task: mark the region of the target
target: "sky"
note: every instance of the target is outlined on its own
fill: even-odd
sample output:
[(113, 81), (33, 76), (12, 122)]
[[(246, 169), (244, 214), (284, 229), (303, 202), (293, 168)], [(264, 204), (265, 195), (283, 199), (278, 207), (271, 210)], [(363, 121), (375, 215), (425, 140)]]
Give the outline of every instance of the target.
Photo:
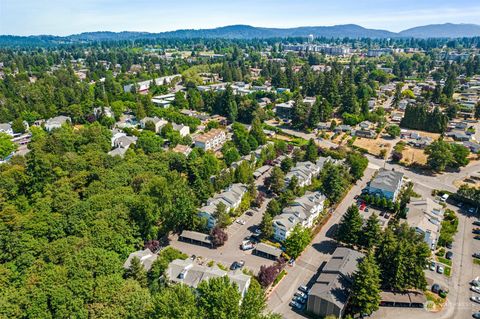
[(94, 31), (137, 31), (158, 32), (182, 29), (202, 29), (237, 24), (245, 24), (262, 27), (324, 26), (355, 23), (368, 28), (384, 29), (396, 32), (419, 25), (450, 22), (455, 23), (480, 23), (480, 0), (474, 0), (322, 0), (178, 0), (174, 1), (156, 0), (0, 0), (0, 34), (27, 35), (49, 34), (54, 35), (66, 35)]

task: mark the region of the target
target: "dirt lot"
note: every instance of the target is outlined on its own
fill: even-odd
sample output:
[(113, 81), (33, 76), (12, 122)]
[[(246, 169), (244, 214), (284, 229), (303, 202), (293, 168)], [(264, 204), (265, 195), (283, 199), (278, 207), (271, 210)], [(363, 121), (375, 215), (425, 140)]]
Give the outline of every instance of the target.
[(388, 154), (391, 150), (393, 146), (393, 143), (382, 138), (381, 137), (376, 139), (360, 138), (358, 136), (353, 145), (365, 149), (371, 154), (377, 156), (379, 155), (382, 149), (386, 149)]
[(424, 153), (423, 149), (414, 148), (409, 146), (406, 146), (402, 153), (403, 157), (402, 162), (406, 163), (407, 164), (411, 164), (415, 162), (419, 164), (423, 165), (427, 163), (427, 157)]

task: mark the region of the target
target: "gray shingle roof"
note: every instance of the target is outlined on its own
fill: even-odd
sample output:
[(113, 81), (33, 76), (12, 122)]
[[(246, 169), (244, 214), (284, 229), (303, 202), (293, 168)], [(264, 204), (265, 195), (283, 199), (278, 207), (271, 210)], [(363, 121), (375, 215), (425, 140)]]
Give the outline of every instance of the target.
[(375, 177), (370, 183), (370, 187), (387, 191), (394, 192), (398, 187), (401, 182), (404, 175), (402, 172), (386, 170), (382, 168)]

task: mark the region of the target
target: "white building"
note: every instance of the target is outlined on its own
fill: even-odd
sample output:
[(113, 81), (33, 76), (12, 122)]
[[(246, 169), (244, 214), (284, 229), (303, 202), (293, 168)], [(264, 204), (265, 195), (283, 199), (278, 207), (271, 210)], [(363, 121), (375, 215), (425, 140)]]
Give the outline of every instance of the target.
[(160, 133), (161, 129), (167, 124), (168, 124), (168, 121), (165, 120), (157, 117), (156, 116), (154, 117), (146, 117), (141, 120), (140, 121), (140, 125), (142, 129), (145, 129), (148, 122), (149, 123), (150, 122), (154, 124), (155, 129), (155, 133)]
[(4, 133), (13, 137), (14, 133), (10, 123), (0, 123), (0, 133)]
[(295, 175), (296, 179), (297, 177), (298, 186), (302, 187), (310, 185), (312, 182), (312, 178), (317, 176), (322, 168), (311, 162), (307, 161), (305, 162), (298, 162), (295, 167), (291, 169), (291, 171), (286, 174), (285, 179), (285, 185), (288, 186)]
[(215, 214), (218, 204), (223, 203), (226, 207), (227, 213), (232, 210), (234, 210), (240, 206), (242, 198), (247, 191), (247, 187), (245, 185), (238, 183), (231, 185), (221, 193), (215, 195), (212, 198), (208, 199), (206, 205), (200, 208), (198, 214), (201, 218), (205, 218), (207, 221), (207, 227), (211, 229), (216, 226), (217, 220)]
[(172, 123), (172, 125), (174, 130), (179, 132), (180, 136), (184, 137), (190, 134), (190, 130), (189, 126), (188, 126), (181, 124)]
[(194, 260), (188, 259), (184, 260), (180, 259), (176, 259), (170, 263), (166, 271), (166, 276), (168, 280), (174, 283), (184, 284), (190, 287), (195, 288), (203, 281), (211, 278), (228, 277), (231, 282), (235, 283), (243, 299), (249, 287), (251, 279), (251, 276), (245, 274), (240, 270), (226, 272), (215, 265), (211, 267), (197, 264)]
[(51, 118), (47, 120), (45, 124), (45, 128), (47, 131), (51, 131), (54, 129), (62, 128), (61, 127), (62, 125), (68, 122), (71, 122), (71, 118), (66, 116), (56, 116), (58, 117)]
[(202, 149), (206, 151), (211, 150), (216, 150), (220, 148), (225, 143), (227, 138), (224, 130), (218, 129), (213, 129), (203, 134), (199, 135), (194, 138), (195, 146)]
[(315, 220), (323, 210), (326, 197), (321, 192), (308, 192), (303, 196), (298, 198), (291, 204), (283, 210), (282, 214), (275, 217), (273, 221), (274, 237), (277, 241), (283, 241), (288, 238), (294, 228), (298, 225), (302, 227), (308, 228), (312, 227)]

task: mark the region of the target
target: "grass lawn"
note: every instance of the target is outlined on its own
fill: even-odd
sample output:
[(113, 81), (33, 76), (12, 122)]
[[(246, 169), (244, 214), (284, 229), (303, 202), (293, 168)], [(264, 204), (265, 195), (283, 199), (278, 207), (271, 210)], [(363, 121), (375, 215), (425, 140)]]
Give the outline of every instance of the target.
[(442, 309), (444, 302), (445, 304), (446, 299), (439, 296), (430, 291), (425, 291), (425, 295), (427, 300), (427, 310), (432, 311), (438, 311)]
[(452, 261), (447, 259), (443, 257), (437, 257), (437, 259), (439, 262), (444, 264), (450, 266), (452, 265)]
[(451, 267), (445, 267), (444, 274), (445, 276), (450, 277), (451, 275)]
[(282, 270), (279, 274), (275, 279), (273, 283), (273, 287), (276, 286), (287, 273), (285, 270)]
[(479, 265), (480, 265), (480, 259), (476, 258), (474, 258), (473, 263)]

